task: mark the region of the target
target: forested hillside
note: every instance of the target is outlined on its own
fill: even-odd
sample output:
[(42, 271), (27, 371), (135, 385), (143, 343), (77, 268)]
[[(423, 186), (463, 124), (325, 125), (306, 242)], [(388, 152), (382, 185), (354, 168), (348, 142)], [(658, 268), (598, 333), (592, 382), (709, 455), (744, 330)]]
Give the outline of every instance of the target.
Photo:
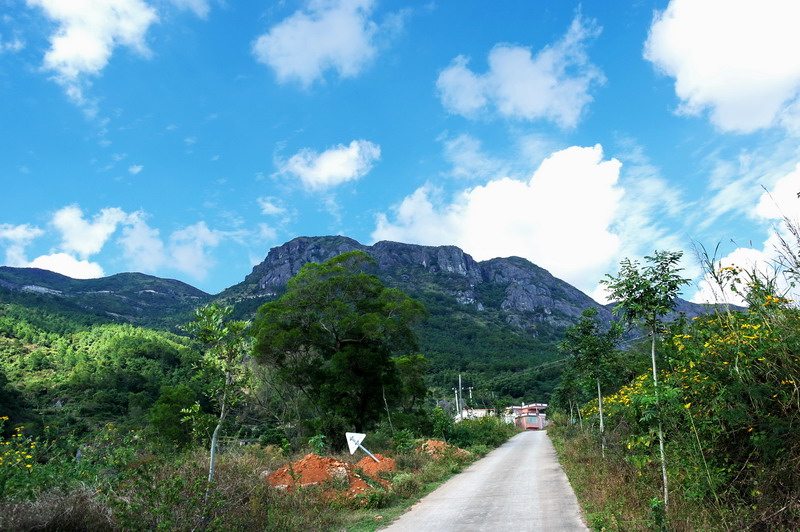
[(147, 421), (149, 411), (167, 386), (183, 385), (193, 387), (196, 379), (194, 367), (198, 359), (197, 350), (189, 347), (190, 339), (170, 333), (145, 329), (127, 324), (86, 324), (86, 316), (58, 314), (9, 303), (0, 305), (0, 370), (5, 380), (4, 408), (13, 423), (26, 423), (31, 429), (47, 425), (78, 434), (89, 431), (99, 423), (122, 421), (141, 424)]

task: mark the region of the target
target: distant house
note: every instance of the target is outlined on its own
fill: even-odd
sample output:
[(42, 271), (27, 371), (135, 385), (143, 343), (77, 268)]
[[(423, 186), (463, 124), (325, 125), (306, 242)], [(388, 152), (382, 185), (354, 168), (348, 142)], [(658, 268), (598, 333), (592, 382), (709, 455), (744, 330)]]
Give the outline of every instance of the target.
[(546, 416), (543, 412), (549, 405), (542, 403), (532, 403), (530, 404), (523, 404), (519, 406), (511, 406), (506, 409), (504, 413), (504, 418), (507, 423), (512, 423), (524, 430), (540, 430), (545, 428), (547, 423)]
[(455, 417), (457, 422), (463, 419), (476, 419), (485, 417), (495, 415), (496, 411), (492, 409), (468, 408), (463, 408), (460, 416)]

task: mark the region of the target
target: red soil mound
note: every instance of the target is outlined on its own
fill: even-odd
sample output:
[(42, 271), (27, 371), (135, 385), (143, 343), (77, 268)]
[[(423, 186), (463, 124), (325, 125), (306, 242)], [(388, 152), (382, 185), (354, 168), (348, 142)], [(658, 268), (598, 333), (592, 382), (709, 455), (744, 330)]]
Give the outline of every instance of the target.
[(357, 463), (357, 467), (361, 468), (363, 472), (373, 478), (380, 480), (378, 475), (382, 472), (388, 472), (395, 471), (396, 468), (394, 459), (382, 455), (376, 452), (374, 457), (378, 458), (379, 462), (375, 462), (372, 458), (368, 456), (363, 458)]
[[(334, 499), (356, 500), (356, 496), (364, 494), (372, 488), (360, 477), (353, 470), (352, 464), (328, 457), (320, 457), (312, 452), (299, 460), (279, 469), (267, 477), (270, 486), (280, 489), (290, 490), (299, 486), (307, 486), (322, 485), (327, 497)], [(375, 476), (367, 471), (376, 470), (375, 472), (386, 469), (362, 468), (368, 475)], [(376, 466), (381, 466), (383, 461), (379, 464), (368, 458)], [(390, 459), (385, 459), (392, 462), (390, 467), (394, 468), (394, 461)]]
[(417, 452), (423, 452), (430, 455), (435, 458), (447, 453), (454, 453), (456, 456), (469, 455), (469, 451), (455, 447), (440, 440), (427, 440), (417, 448)]

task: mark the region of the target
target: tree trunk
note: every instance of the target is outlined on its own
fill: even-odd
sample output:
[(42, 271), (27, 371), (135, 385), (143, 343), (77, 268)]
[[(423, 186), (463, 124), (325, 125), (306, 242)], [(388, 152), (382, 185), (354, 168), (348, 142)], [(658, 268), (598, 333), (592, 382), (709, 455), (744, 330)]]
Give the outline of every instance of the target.
[(602, 458), (605, 458), (605, 450), (606, 444), (605, 440), (604, 427), (603, 404), (599, 376), (596, 380), (598, 397), (599, 413), (600, 424), (601, 446), (601, 454)]
[(659, 394), (658, 387), (657, 370), (655, 352), (656, 337), (657, 333), (656, 326), (653, 326), (652, 331), (651, 354), (654, 387), (654, 391), (656, 396), (656, 405), (658, 420), (658, 432), (660, 456), (663, 483), (664, 505), (666, 510), (668, 506), (668, 479), (664, 443), (664, 437), (662, 424)]
[(209, 473), (207, 483), (207, 487), (204, 499), (207, 502), (213, 480), (214, 480), (219, 435), (221, 431), (227, 412), (227, 401), (228, 389), (233, 380), (230, 371), (226, 376), (226, 385), (222, 397), (220, 415), (218, 419), (218, 423), (213, 433), (210, 448)]

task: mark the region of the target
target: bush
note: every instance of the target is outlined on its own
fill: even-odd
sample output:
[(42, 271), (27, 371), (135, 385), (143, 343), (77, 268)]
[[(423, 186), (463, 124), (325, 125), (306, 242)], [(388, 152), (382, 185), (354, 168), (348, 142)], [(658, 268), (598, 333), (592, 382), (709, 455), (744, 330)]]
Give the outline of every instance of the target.
[(476, 419), (466, 419), (454, 424), (451, 430), (450, 443), (459, 447), (465, 448), (469, 448), (477, 445), (492, 448), (499, 446), (516, 433), (519, 431), (513, 424), (509, 424), (499, 417), (493, 416), (488, 416)]
[(34, 501), (7, 501), (0, 505), (0, 529), (8, 531), (21, 531), (38, 530), (47, 531), (80, 530), (105, 531), (115, 529), (111, 508), (101, 499), (96, 490), (82, 484), (66, 490), (58, 488), (40, 493)]

